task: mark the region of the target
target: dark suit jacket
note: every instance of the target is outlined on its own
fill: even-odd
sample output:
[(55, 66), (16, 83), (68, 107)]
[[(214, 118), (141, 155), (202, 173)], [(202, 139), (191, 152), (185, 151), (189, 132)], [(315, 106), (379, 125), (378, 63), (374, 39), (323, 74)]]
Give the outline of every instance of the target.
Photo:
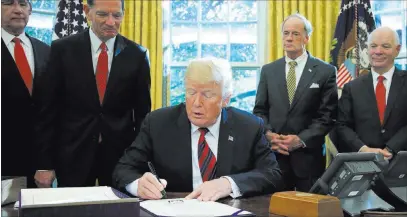
[[(105, 154), (103, 164), (107, 172), (112, 172), (115, 165), (125, 149), (134, 141), (142, 121), (151, 108), (150, 91), (150, 71), (148, 53), (146, 49), (120, 35), (116, 37), (112, 64), (109, 74), (107, 86), (103, 104), (100, 105), (92, 61), (91, 46), (89, 29), (79, 34), (57, 40), (52, 43), (50, 61), (45, 75), (42, 80), (44, 84), (39, 95), (39, 102), (41, 106), (37, 127), (37, 144), (41, 147), (40, 164), (37, 169), (56, 169), (58, 181), (70, 186), (79, 186), (83, 184), (92, 166), (96, 152), (100, 148)], [(100, 132), (103, 140), (102, 146), (98, 143)]]
[[(147, 162), (152, 161), (159, 177), (168, 180), (167, 191), (175, 192), (191, 192), (193, 187), (192, 174), (191, 135), (191, 125), (186, 112), (185, 103), (176, 106), (159, 109), (148, 114), (142, 125), (140, 133), (132, 145), (128, 148), (116, 167), (113, 176), (115, 186), (123, 190), (126, 185), (141, 177), (148, 169)], [(261, 193), (265, 194), (281, 190), (282, 186), (281, 174), (274, 154), (270, 151), (270, 147), (263, 134), (263, 124), (262, 120), (246, 112), (229, 107), (222, 110), (219, 137), (217, 164), (217, 177), (230, 176), (235, 182), (243, 195), (257, 194)], [(234, 139), (229, 139), (230, 135)]]
[(2, 137), (1, 141), (2, 153), (2, 175), (25, 175), (32, 178), (34, 174), (34, 163), (33, 158), (35, 150), (33, 140), (34, 129), (33, 120), (35, 112), (35, 106), (33, 98), (37, 96), (37, 89), (40, 85), (38, 81), (44, 70), (48, 57), (50, 49), (48, 45), (38, 40), (27, 35), (31, 42), (33, 50), (35, 67), (34, 72), (33, 91), (31, 96), (21, 76), (14, 60), (7, 48), (3, 40), (1, 40), (2, 45), (1, 72), (1, 98), (2, 104), (1, 109), (2, 113), (1, 124), (2, 125), (1, 132)]
[[(305, 142), (306, 148), (297, 149), (287, 157), (280, 154), (276, 154), (281, 168), (284, 171), (286, 167), (291, 167), (298, 177), (320, 176), (324, 169), (322, 151), (325, 135), (332, 129), (336, 116), (338, 99), (336, 81), (336, 71), (334, 67), (320, 60), (309, 55), (308, 59), (298, 85), (291, 107), (290, 108), (286, 83), (285, 62), (285, 58), (280, 59), (267, 65), (263, 66), (257, 92), (253, 113), (261, 117), (265, 122), (268, 129), (279, 134), (291, 134), (298, 135), (301, 140)], [(317, 84), (320, 88), (309, 88), (313, 84)]]
[(386, 107), (384, 124), (382, 127), (380, 122), (378, 112), (373, 83), (373, 78), (371, 72), (348, 83), (344, 86), (341, 97), (339, 101), (339, 110), (337, 123), (335, 131), (340, 139), (336, 146), (340, 152), (357, 152), (364, 145), (374, 148), (384, 148), (386, 145), (396, 153), (402, 150), (407, 150), (407, 72), (396, 69), (393, 76)]

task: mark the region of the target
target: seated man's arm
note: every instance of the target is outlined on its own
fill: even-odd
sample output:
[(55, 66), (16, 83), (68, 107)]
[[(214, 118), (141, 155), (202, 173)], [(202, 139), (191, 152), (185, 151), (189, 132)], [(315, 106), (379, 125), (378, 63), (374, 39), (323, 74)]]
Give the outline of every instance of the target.
[(230, 175), (229, 177), (235, 182), (240, 192), (243, 196), (272, 193), (282, 190), (283, 186), (282, 175), (280, 170), (275, 156), (273, 152), (272, 152), (264, 134), (264, 130), (263, 121), (259, 119), (261, 125), (258, 130), (257, 135), (254, 141), (254, 145), (252, 155), (253, 155), (252, 159), (254, 159), (254, 168), (250, 171), (243, 173)]
[[(126, 186), (132, 183), (136, 180), (142, 177), (144, 173), (149, 172), (149, 169), (147, 163), (151, 157), (151, 148), (149, 130), (149, 115), (148, 113), (145, 119), (142, 123), (140, 131), (137, 137), (130, 147), (125, 150), (124, 154), (118, 162), (114, 170), (113, 175), (113, 182), (115, 187), (122, 191), (126, 189)], [(135, 196), (136, 192), (129, 192)]]
[(337, 148), (344, 151), (344, 149), (349, 150), (349, 149), (353, 152), (357, 152), (365, 145), (359, 138), (353, 128), (355, 126), (353, 114), (353, 101), (350, 88), (352, 87), (346, 83), (342, 91), (342, 95), (339, 100), (338, 109), (338, 116), (336, 126), (336, 131), (338, 136), (343, 142), (343, 144), (335, 144), (338, 145), (345, 145), (350, 147), (339, 147)]

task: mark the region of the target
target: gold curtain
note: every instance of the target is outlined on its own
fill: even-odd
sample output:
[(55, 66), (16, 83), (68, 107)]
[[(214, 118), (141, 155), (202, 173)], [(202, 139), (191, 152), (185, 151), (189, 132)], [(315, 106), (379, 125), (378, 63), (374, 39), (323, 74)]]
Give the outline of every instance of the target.
[[(281, 34), (281, 24), (285, 17), (297, 12), (305, 16), (310, 21), (313, 26), (313, 32), (310, 38), (310, 40), (306, 48), (312, 55), (329, 63), (331, 44), (335, 29), (340, 6), (341, 4), (341, 0), (272, 0), (268, 2), (268, 32), (267, 36), (268, 44), (268, 60), (271, 62), (284, 56)], [(327, 135), (326, 140), (326, 148), (327, 166), (331, 160), (331, 155), (336, 154), (334, 150), (336, 150), (332, 145), (332, 143)]]
[(330, 53), (331, 45), (341, 1), (341, 0), (272, 0), (268, 2), (268, 18), (269, 16), (268, 25), (268, 58), (269, 62), (279, 59), (284, 55), (281, 34), (281, 24), (286, 17), (297, 12), (303, 15), (312, 23), (314, 30), (307, 45), (307, 49), (312, 55), (328, 62)]
[(152, 110), (162, 107), (162, 100), (163, 68), (162, 61), (163, 63), (162, 36), (162, 8), (161, 1), (157, 0), (140, 1), (134, 0), (125, 0), (125, 13), (120, 32), (126, 37), (145, 47), (149, 50), (149, 54), (151, 71), (151, 88)]

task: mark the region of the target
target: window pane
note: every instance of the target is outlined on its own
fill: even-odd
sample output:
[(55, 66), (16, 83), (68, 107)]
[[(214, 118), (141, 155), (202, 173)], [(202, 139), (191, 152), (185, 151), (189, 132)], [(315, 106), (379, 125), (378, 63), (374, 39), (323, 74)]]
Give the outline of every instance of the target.
[(185, 67), (171, 67), (170, 76), (170, 105), (177, 105), (185, 101), (185, 96), (184, 77), (186, 69)]
[(247, 69), (233, 68), (233, 90), (234, 88), (233, 95), (230, 105), (247, 111), (252, 112), (254, 105), (257, 86), (257, 77), (258, 69)]
[(227, 21), (228, 11), (228, 6), (226, 1), (203, 1), (201, 2), (202, 6), (202, 20), (205, 21)]
[(394, 1), (396, 0), (390, 1), (386, 1), (376, 0), (372, 2), (372, 7), (374, 11), (380, 11), (387, 10), (398, 9), (403, 8), (403, 1)]
[(37, 9), (50, 11), (54, 11), (56, 7), (56, 2), (58, 1), (52, 0), (31, 0), (33, 10)]
[(197, 57), (197, 45), (198, 29), (196, 24), (173, 24), (171, 28), (172, 36), (172, 42), (171, 40), (172, 48), (172, 62), (183, 62)]
[(231, 27), (231, 47), (230, 62), (257, 62), (257, 24), (232, 24)]
[(202, 26), (201, 41), (202, 45), (201, 54), (202, 57), (211, 56), (213, 56), (226, 59), (227, 57), (228, 30), (227, 32), (228, 25), (224, 24), (203, 24)]
[(253, 21), (257, 20), (257, 2), (255, 1), (231, 1), (230, 4), (231, 11), (230, 14), (230, 21)]
[(398, 69), (407, 70), (407, 58), (404, 58), (400, 59), (395, 59), (395, 64)]
[(174, 21), (197, 21), (197, 11), (198, 1), (178, 0), (180, 1), (171, 1), (171, 20)]
[(27, 34), (44, 42), (50, 45), (52, 41), (53, 28), (53, 24), (54, 16), (52, 15), (44, 14), (40, 14), (35, 12), (34, 11), (30, 17), (29, 21), (25, 30), (26, 30)]

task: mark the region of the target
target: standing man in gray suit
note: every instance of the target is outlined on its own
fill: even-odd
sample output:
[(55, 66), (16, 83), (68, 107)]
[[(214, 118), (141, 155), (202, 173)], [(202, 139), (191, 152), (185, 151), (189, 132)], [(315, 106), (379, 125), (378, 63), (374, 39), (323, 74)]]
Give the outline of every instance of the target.
[(336, 118), (338, 98), (336, 80), (336, 68), (312, 56), (304, 47), (308, 42), (312, 32), (312, 25), (305, 17), (299, 14), (294, 14), (287, 17), (281, 25), (283, 44), (286, 56), (262, 67), (261, 76), (256, 97), (253, 113), (261, 117), (265, 122), (268, 129), (266, 133), (267, 139), (271, 142), (273, 151), (278, 152), (277, 157), (283, 176), (285, 184), (285, 190), (291, 190), (308, 191), (323, 172), (325, 167), (325, 159), (322, 154), (325, 135), (330, 131), (334, 124), (334, 119)]

